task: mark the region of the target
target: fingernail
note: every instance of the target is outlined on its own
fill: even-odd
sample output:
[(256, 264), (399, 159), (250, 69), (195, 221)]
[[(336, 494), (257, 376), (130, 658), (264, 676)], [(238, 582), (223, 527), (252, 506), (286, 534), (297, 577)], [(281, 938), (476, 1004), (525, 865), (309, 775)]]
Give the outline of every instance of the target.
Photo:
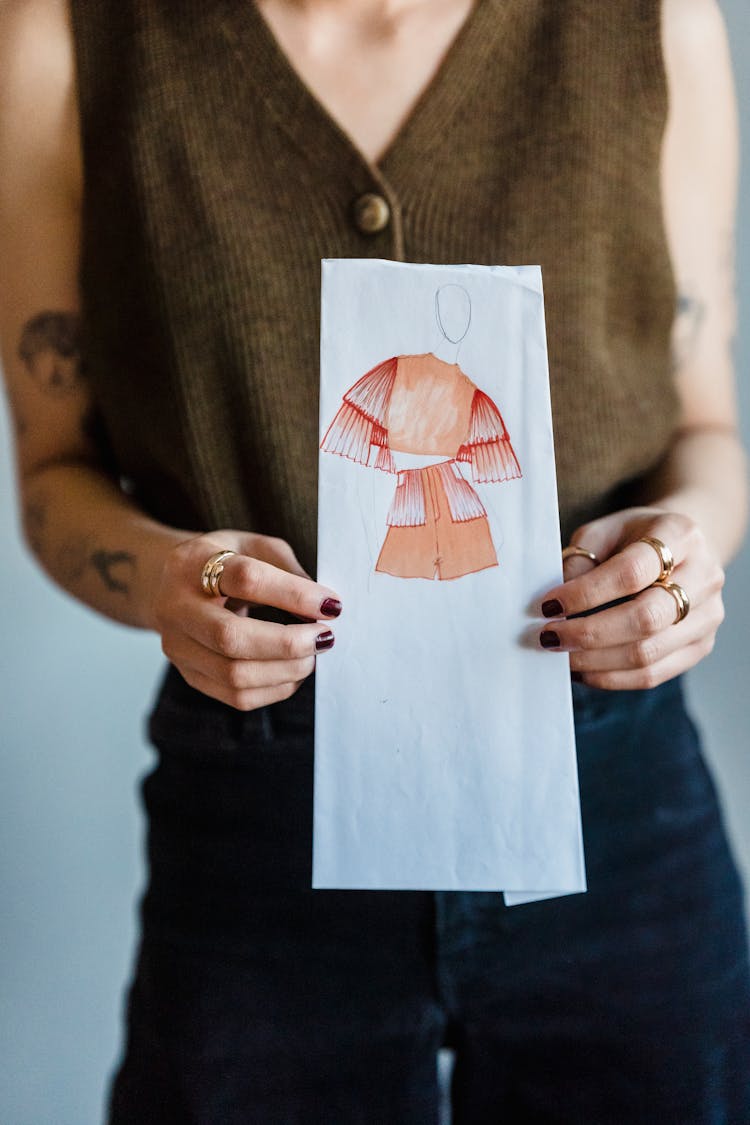
[(572, 671), (570, 675), (571, 681), (578, 683), (583, 683), (583, 674), (577, 671)]
[(540, 643), (542, 647), (546, 649), (558, 647), (560, 646), (560, 640), (559, 636), (555, 631), (549, 630), (543, 630), (540, 635)]
[(563, 615), (563, 608), (558, 599), (551, 599), (544, 602), (541, 607), (543, 616), (549, 618)]
[(315, 649), (317, 653), (330, 649), (333, 646), (335, 639), (333, 632), (328, 630), (317, 635), (315, 642)]
[(342, 608), (341, 602), (337, 599), (329, 597), (322, 601), (320, 608), (321, 614), (328, 617), (337, 617), (340, 615)]

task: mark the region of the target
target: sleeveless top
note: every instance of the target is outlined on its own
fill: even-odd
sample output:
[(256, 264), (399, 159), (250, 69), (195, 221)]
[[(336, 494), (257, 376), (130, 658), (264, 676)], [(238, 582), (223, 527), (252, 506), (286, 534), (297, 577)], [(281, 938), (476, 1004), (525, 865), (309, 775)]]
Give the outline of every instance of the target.
[(158, 519), (191, 530), (244, 528), (288, 539), (304, 567), (315, 574), (318, 429), (320, 259), (373, 256), (421, 263), (540, 264), (543, 272), (559, 494), (564, 539), (583, 520), (616, 506), (623, 492), (663, 456), (676, 424), (678, 403), (671, 372), (669, 340), (676, 296), (661, 212), (659, 159), (667, 102), (657, 0), (479, 0), (408, 119), (377, 166), (369, 164), (300, 79), (251, 0), (118, 0), (117, 5), (71, 0), (85, 179), (80, 272), (84, 359), (117, 470), (139, 504)]

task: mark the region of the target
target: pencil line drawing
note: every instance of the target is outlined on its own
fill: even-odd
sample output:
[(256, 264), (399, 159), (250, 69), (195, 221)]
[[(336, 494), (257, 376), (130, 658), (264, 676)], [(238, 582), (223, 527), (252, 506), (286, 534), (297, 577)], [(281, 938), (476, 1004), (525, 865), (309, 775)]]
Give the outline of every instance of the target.
[[(495, 483), (519, 478), (523, 475), (502, 417), (494, 401), (465, 374), (457, 362), (449, 363), (430, 352), (389, 357), (369, 370), (344, 393), (342, 403), (322, 440), (320, 449), (397, 476), (396, 490), (386, 520), (388, 530), (374, 569), (401, 578), (451, 579), (499, 565), (486, 510), (472, 484), (463, 476), (461, 464), (470, 465), (473, 483)], [(468, 330), (472, 312), (468, 293), (461, 286), (447, 285), (436, 291), (435, 307), (437, 323), (446, 340), (458, 345)], [(393, 452), (440, 458), (424, 467), (398, 469)]]

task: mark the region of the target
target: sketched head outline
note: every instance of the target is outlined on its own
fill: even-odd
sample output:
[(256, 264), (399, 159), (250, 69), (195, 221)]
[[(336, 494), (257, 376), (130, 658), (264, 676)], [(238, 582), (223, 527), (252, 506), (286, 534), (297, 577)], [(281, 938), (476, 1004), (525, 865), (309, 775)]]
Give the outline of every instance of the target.
[(468, 292), (463, 286), (453, 283), (448, 283), (438, 288), (435, 293), (435, 313), (437, 322), (443, 336), (452, 343), (459, 343), (466, 335), (469, 329), (471, 321), (471, 302)]

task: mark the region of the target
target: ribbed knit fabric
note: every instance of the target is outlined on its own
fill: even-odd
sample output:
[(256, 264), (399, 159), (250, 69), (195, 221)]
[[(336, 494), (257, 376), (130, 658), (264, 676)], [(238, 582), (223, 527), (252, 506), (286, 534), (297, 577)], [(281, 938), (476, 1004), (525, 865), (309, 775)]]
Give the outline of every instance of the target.
[[(434, 263), (541, 264), (544, 279), (559, 490), (564, 536), (582, 519), (606, 509), (619, 486), (643, 473), (663, 454), (675, 426), (677, 402), (670, 371), (669, 338), (675, 298), (660, 206), (659, 151), (667, 107), (657, 0), (480, 0), (403, 129), (376, 168), (368, 164), (295, 73), (251, 0), (73, 0), (85, 181), (81, 278), (87, 366), (118, 464), (141, 504), (161, 520), (196, 529), (246, 528), (287, 538), (308, 570), (315, 570), (318, 410), (320, 258), (375, 257)], [(389, 201), (392, 221), (378, 234), (362, 234), (353, 218), (354, 200), (372, 191)]]

